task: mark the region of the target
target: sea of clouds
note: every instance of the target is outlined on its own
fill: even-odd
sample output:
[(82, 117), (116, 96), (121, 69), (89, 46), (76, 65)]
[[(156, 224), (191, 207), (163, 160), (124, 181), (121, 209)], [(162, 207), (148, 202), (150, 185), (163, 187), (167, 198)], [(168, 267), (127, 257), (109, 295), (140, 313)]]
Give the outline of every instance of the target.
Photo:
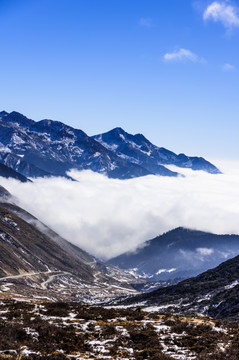
[[(239, 168), (238, 163), (225, 163), (220, 166), (224, 173), (219, 175), (211, 175), (201, 171), (193, 171), (188, 169), (180, 170), (185, 176), (174, 178), (155, 176), (148, 176), (127, 180), (114, 180), (90, 171), (77, 171), (73, 170), (68, 174), (78, 181), (73, 181), (62, 178), (39, 178), (30, 183), (21, 183), (17, 181), (0, 178), (0, 184), (6, 188), (15, 198), (15, 202), (68, 240), (94, 255), (103, 259), (107, 259), (129, 250), (142, 246), (143, 242), (167, 231), (179, 226), (222, 234), (227, 233), (239, 234)], [(175, 166), (169, 168), (176, 170)]]

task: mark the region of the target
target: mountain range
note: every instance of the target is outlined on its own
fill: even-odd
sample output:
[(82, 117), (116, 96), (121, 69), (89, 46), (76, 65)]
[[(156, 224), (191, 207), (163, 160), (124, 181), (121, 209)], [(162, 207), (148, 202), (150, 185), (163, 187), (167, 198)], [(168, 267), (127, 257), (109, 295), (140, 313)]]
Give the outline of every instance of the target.
[(130, 135), (120, 128), (116, 128), (106, 133), (91, 137), (81, 130), (73, 128), (61, 122), (50, 120), (43, 120), (36, 122), (17, 112), (8, 113), (3, 110), (0, 114), (0, 162), (26, 177), (61, 176), (67, 176), (67, 172), (71, 169), (85, 170), (87, 169), (104, 174), (111, 178), (127, 179), (152, 174), (167, 176), (176, 176), (180, 173), (169, 170), (166, 165), (175, 165), (179, 168), (190, 168), (194, 170), (202, 170), (214, 174), (221, 173), (214, 165), (200, 157), (190, 157), (183, 154), (178, 155), (164, 148), (160, 148), (152, 144), (142, 134)]
[[(0, 296), (15, 296), (65, 301), (77, 301), (90, 304), (100, 302), (129, 305), (155, 306), (159, 311), (184, 312), (197, 312), (220, 318), (239, 319), (239, 255), (239, 235), (219, 235), (183, 228), (178, 228), (146, 242), (138, 249), (121, 255), (111, 260), (106, 264), (65, 240), (33, 216), (15, 204), (13, 199), (6, 189), (0, 185)], [(171, 165), (205, 171), (214, 174), (221, 173), (214, 165), (199, 157), (189, 157), (183, 154), (177, 155), (164, 148), (160, 148), (152, 144), (141, 134), (132, 135), (119, 128), (91, 137), (83, 132), (56, 121), (46, 120), (36, 122), (16, 112), (9, 113), (0, 112), (0, 176), (16, 179), (23, 182), (29, 181), (28, 177), (32, 178), (40, 176), (67, 176), (67, 171), (73, 168), (80, 170), (87, 169), (101, 173), (113, 178), (125, 179), (152, 174), (167, 176), (177, 176), (180, 172), (173, 172), (164, 166)]]
[(109, 260), (109, 263), (117, 266), (122, 269), (129, 271), (132, 274), (151, 281), (182, 279), (192, 277), (218, 265), (222, 262), (239, 254), (239, 235), (220, 235), (199, 231), (179, 227), (144, 243), (137, 249), (120, 255)]

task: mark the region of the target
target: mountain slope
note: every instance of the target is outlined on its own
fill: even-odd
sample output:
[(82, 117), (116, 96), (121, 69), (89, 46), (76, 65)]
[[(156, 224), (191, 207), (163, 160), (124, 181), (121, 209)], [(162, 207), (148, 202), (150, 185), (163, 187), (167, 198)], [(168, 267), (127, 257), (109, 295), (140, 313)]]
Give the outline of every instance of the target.
[(51, 296), (62, 299), (65, 298), (73, 298), (84, 301), (99, 298), (115, 296), (125, 293), (136, 293), (129, 283), (137, 281), (137, 280), (111, 266), (105, 264), (62, 238), (24, 210), (6, 200), (7, 194), (1, 186), (0, 217), (0, 291), (6, 287), (11, 289), (13, 293), (29, 295)]
[(80, 130), (75, 129), (60, 122), (49, 120), (44, 120), (37, 122), (31, 120), (16, 112), (9, 113), (0, 112), (0, 162), (12, 168), (25, 176), (31, 177), (55, 175), (65, 176), (67, 171), (73, 168), (80, 170), (88, 169), (105, 174), (110, 177), (125, 179), (139, 176), (148, 175), (150, 172), (139, 165), (131, 163), (122, 159), (115, 154), (108, 150), (96, 141)]
[(9, 198), (11, 198), (11, 194), (2, 186), (0, 184), (0, 202), (8, 201)]
[(222, 318), (229, 318), (239, 320), (239, 307), (238, 303), (239, 295), (239, 255), (234, 258), (226, 261), (215, 268), (207, 271), (193, 278), (185, 280), (173, 286), (156, 290), (150, 293), (140, 295), (130, 299), (125, 300), (125, 304), (142, 302), (145, 305), (155, 305), (167, 310), (169, 312), (173, 311), (176, 312), (200, 312), (212, 316)]
[(109, 263), (116, 265), (125, 270), (131, 270), (136, 274), (152, 281), (173, 279), (178, 278), (186, 278), (197, 275), (208, 269), (216, 266), (227, 259), (239, 254), (239, 235), (220, 235), (181, 228), (177, 228), (153, 239), (145, 242), (138, 250), (125, 253), (109, 260)]
[[(183, 154), (178, 155), (164, 148), (155, 146), (141, 134), (131, 135), (120, 128), (116, 128), (106, 133), (93, 136), (94, 139), (110, 150), (116, 153), (122, 158), (142, 166), (149, 171), (155, 174), (171, 176), (166, 172), (169, 170), (164, 165), (175, 165), (184, 168), (190, 168), (194, 170), (203, 170), (209, 173), (216, 174), (221, 172), (212, 164), (201, 157), (190, 157)], [(176, 173), (170, 175), (175, 177)]]
[(30, 181), (27, 178), (14, 170), (5, 165), (0, 163), (0, 176), (6, 178), (12, 178), (18, 180), (22, 182), (25, 182)]

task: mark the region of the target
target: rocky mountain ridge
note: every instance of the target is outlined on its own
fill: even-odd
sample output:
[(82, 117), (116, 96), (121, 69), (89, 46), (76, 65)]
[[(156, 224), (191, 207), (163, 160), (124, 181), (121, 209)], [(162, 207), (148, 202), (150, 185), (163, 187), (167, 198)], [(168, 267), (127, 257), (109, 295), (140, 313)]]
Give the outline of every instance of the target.
[(221, 172), (212, 164), (201, 157), (190, 157), (182, 153), (178, 155), (162, 147), (159, 147), (153, 144), (141, 134), (132, 135), (128, 133), (121, 128), (116, 128), (108, 132), (94, 136), (93, 138), (98, 141), (104, 146), (115, 153), (121, 158), (144, 167), (146, 169), (152, 173), (159, 175), (170, 176), (175, 176), (179, 173), (171, 172), (164, 165), (174, 165), (180, 168), (189, 168), (193, 170), (203, 170), (212, 174), (217, 174)]
[[(165, 165), (172, 164), (183, 167), (202, 170), (216, 174), (220, 172), (216, 167), (202, 158), (192, 157), (188, 157), (183, 154), (177, 155), (163, 148), (159, 148), (152, 144), (142, 135), (131, 135), (118, 128), (108, 133), (91, 137), (81, 130), (73, 128), (61, 122), (50, 120), (43, 120), (36, 122), (17, 112), (8, 113), (3, 110), (0, 114), (0, 162), (18, 172), (26, 177), (59, 176), (66, 176), (67, 171), (73, 169), (83, 170), (87, 169), (104, 174), (112, 178), (126, 179), (153, 174), (165, 176), (176, 176), (179, 174), (166, 168)], [(119, 139), (122, 142), (116, 144)]]

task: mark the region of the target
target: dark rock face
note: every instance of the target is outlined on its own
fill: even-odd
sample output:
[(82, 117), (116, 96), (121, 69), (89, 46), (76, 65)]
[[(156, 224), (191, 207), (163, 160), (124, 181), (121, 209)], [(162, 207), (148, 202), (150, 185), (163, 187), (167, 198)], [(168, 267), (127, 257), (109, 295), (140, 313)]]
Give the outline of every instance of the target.
[(6, 200), (11, 197), (11, 195), (4, 187), (0, 185), (0, 199), (5, 201)]
[(13, 178), (22, 182), (26, 182), (29, 181), (26, 177), (17, 172), (9, 167), (8, 167), (5, 165), (0, 163), (0, 176), (6, 178)]

